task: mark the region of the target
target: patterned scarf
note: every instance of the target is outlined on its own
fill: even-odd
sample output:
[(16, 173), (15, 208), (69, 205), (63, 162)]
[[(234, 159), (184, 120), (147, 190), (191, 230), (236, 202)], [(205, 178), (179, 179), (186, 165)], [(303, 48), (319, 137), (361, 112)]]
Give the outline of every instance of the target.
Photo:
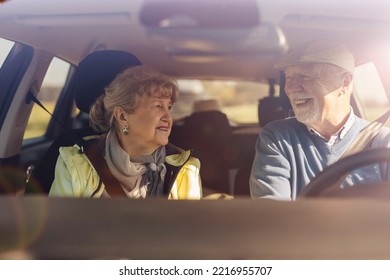
[(166, 172), (166, 168), (164, 164), (165, 156), (165, 147), (163, 146), (159, 147), (154, 153), (150, 155), (134, 156), (130, 157), (128, 153), (124, 151), (120, 145), (115, 132), (110, 132), (106, 135), (105, 152), (105, 159), (113, 176), (118, 180), (128, 197), (134, 198), (158, 197), (162, 196), (164, 179)]

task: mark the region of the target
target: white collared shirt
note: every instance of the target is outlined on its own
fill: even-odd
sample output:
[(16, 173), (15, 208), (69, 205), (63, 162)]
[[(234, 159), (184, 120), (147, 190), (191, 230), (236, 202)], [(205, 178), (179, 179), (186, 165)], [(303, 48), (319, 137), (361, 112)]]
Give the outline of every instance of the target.
[(308, 129), (311, 134), (315, 134), (324, 139), (327, 145), (331, 146), (343, 139), (353, 125), (355, 121), (356, 118), (352, 106), (350, 112), (349, 117), (343, 127), (340, 128), (336, 133), (332, 134), (329, 140), (326, 140), (326, 138), (313, 128), (309, 126), (307, 126)]

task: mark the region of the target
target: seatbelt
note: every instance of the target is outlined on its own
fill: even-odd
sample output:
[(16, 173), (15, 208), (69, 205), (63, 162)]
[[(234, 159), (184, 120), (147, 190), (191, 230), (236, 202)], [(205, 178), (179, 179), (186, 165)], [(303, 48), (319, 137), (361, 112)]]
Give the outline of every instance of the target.
[(93, 139), (86, 142), (84, 152), (85, 150), (85, 154), (88, 158), (99, 175), (100, 179), (98, 187), (91, 196), (92, 198), (101, 188), (102, 183), (104, 183), (105, 189), (111, 197), (127, 197), (122, 187), (119, 182), (112, 174), (103, 155), (105, 148), (105, 137), (102, 137), (98, 139)]
[[(99, 176), (100, 180), (97, 189), (92, 193), (91, 198), (101, 189), (102, 183), (104, 183), (105, 189), (111, 197), (127, 197), (127, 196), (119, 181), (117, 180), (111, 172), (103, 155), (105, 148), (105, 137), (102, 137), (98, 139), (92, 139), (85, 142), (85, 154), (92, 164)], [(172, 186), (171, 182), (175, 180), (179, 172), (180, 167), (172, 165), (165, 163), (167, 170), (163, 188), (163, 193), (167, 198), (171, 190)], [(167, 147), (175, 147), (171, 144), (168, 144)], [(187, 160), (188, 162), (189, 156)]]
[(72, 141), (79, 146), (79, 149), (80, 153), (84, 153), (84, 148), (85, 142), (83, 139), (71, 134), (64, 124), (58, 119), (49, 111), (46, 108), (35, 96), (31, 90), (27, 93), (26, 102), (28, 105), (31, 101), (33, 102), (39, 106), (51, 116), (51, 117), (63, 130)]
[(386, 112), (376, 120), (372, 122), (362, 129), (358, 135), (346, 150), (342, 156), (341, 158), (351, 155), (358, 152), (362, 151), (370, 145), (372, 141), (390, 117), (390, 110)]
[[(339, 160), (350, 155), (357, 153), (362, 151), (370, 145), (372, 141), (390, 117), (390, 110), (389, 110), (376, 120), (370, 123), (365, 127), (363, 128), (355, 139), (350, 145)], [(333, 189), (335, 190), (339, 189), (341, 184), (345, 179), (348, 175), (343, 175), (333, 184), (330, 186), (321, 186), (322, 189), (316, 188), (314, 194), (312, 186), (316, 178), (303, 189), (299, 195), (301, 197), (318, 195), (320, 193), (325, 189), (329, 190)]]
[[(26, 102), (28, 103), (32, 101), (39, 106), (50, 115), (53, 119), (74, 142), (76, 144), (79, 146), (79, 152), (85, 154), (92, 164), (99, 175), (100, 179), (98, 187), (92, 195), (92, 196), (100, 190), (102, 183), (104, 183), (107, 193), (112, 197), (127, 197), (125, 193), (118, 180), (111, 173), (102, 153), (104, 150), (105, 142), (105, 138), (103, 137), (99, 139), (92, 139), (87, 141), (70, 133), (68, 129), (63, 125), (61, 121), (54, 117), (45, 107), (34, 95), (31, 91), (27, 95)], [(29, 174), (26, 181), (27, 183), (31, 174)]]

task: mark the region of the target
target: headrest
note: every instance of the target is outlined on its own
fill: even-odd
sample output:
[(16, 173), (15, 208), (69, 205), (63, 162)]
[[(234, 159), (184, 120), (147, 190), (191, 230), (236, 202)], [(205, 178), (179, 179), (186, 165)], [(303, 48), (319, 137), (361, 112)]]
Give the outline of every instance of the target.
[(90, 107), (101, 94), (104, 93), (104, 89), (116, 76), (118, 74), (128, 67), (137, 66), (143, 64), (132, 54), (124, 51), (114, 50), (103, 50), (94, 52), (85, 57), (79, 64), (78, 68), (76, 69), (75, 78), (74, 90), (76, 105), (82, 112), (89, 113)]
[(216, 99), (208, 99), (206, 100), (199, 100), (194, 102), (193, 107), (193, 113), (209, 111), (221, 111), (220, 105)]
[(301, 46), (293, 50), (285, 55), (275, 66), (275, 68), (281, 70), (285, 70), (289, 66), (307, 64), (315, 64), (319, 63), (332, 64), (344, 69), (351, 73), (353, 73), (355, 65), (354, 64), (354, 58), (352, 54), (345, 46), (335, 42), (322, 40), (314, 41), (306, 45)]

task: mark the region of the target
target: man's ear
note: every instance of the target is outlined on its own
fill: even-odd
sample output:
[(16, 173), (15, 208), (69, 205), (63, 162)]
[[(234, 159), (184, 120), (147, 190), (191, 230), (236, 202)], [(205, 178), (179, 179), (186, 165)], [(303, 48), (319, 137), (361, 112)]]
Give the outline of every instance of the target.
[(343, 79), (344, 83), (343, 86), (348, 88), (349, 87), (352, 85), (353, 77), (354, 76), (350, 73), (344, 73), (343, 75)]

